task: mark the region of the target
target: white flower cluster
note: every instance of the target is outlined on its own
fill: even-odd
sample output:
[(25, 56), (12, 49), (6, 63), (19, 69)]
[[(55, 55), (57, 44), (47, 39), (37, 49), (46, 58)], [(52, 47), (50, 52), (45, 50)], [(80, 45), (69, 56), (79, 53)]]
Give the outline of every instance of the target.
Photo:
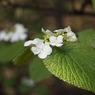
[(27, 37), (27, 33), (26, 35), (27, 29), (25, 28), (24, 27), (22, 24), (15, 24), (12, 30), (10, 31), (2, 30), (0, 33), (0, 41), (5, 41), (16, 42), (20, 40), (25, 40)]
[(59, 47), (63, 46), (64, 43), (66, 43), (66, 41), (74, 41), (72, 42), (77, 41), (77, 38), (75, 34), (73, 33), (75, 32), (72, 32), (70, 27), (68, 26), (67, 28), (63, 29), (54, 30), (52, 33), (50, 30), (46, 30), (46, 32), (42, 27), (42, 31), (45, 35), (43, 40), (38, 38), (36, 38), (33, 40), (26, 41), (24, 45), (26, 47), (27, 46), (31, 46), (31, 50), (36, 56), (37, 54), (39, 58), (44, 59), (45, 58), (52, 53), (52, 48), (49, 46), (54, 46)]

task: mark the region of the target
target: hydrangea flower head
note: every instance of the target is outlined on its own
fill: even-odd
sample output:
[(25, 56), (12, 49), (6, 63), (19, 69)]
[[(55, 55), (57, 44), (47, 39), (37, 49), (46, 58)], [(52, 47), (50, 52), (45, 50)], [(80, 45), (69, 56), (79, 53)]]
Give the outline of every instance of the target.
[(45, 58), (52, 53), (52, 49), (51, 46), (59, 47), (63, 46), (66, 42), (66, 41), (70, 41), (73, 42), (77, 40), (77, 38), (75, 34), (73, 33), (75, 32), (72, 32), (70, 27), (68, 26), (67, 28), (63, 29), (54, 30), (52, 33), (50, 30), (46, 30), (46, 32), (42, 27), (42, 31), (45, 35), (43, 39), (35, 38), (34, 40), (30, 40), (25, 42), (24, 46), (31, 46), (31, 51), (35, 54), (33, 55), (38, 55), (39, 58), (44, 59)]

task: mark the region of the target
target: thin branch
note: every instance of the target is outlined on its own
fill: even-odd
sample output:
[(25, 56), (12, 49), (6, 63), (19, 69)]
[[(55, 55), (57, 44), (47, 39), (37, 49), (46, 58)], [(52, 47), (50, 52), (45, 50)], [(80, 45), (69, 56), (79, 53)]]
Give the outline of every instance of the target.
[(57, 8), (53, 8), (47, 7), (49, 8), (45, 7), (35, 6), (28, 5), (14, 4), (8, 2), (7, 5), (8, 6), (3, 6), (3, 5), (1, 6), (7, 8), (9, 6), (13, 8), (14, 9), (18, 8), (27, 9), (37, 10), (38, 11), (43, 12), (49, 15), (56, 15), (60, 14), (69, 15), (84, 15), (91, 16), (95, 16), (95, 13), (84, 12), (80, 10), (81, 11), (74, 11), (62, 10), (61, 8), (61, 10)]

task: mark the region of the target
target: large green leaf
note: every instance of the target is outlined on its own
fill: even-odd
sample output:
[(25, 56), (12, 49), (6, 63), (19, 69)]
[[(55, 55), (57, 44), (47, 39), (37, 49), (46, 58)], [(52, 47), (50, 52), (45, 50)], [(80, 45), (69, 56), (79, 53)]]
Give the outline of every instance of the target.
[(79, 39), (80, 43), (86, 45), (86, 46), (95, 48), (95, 30), (89, 29), (90, 30), (85, 30), (78, 33), (79, 37)]
[(53, 49), (53, 53), (44, 60), (44, 63), (50, 72), (59, 78), (70, 83), (75, 85), (76, 86), (90, 91), (95, 92), (95, 50), (81, 45), (78, 43), (72, 43), (70, 44), (64, 45), (63, 48), (60, 49), (60, 48)]
[(33, 80), (36, 82), (41, 81), (51, 76), (51, 74), (44, 65), (43, 61), (37, 57), (35, 57), (32, 61), (29, 66), (29, 72), (32, 79)]
[(19, 41), (21, 42), (11, 43), (0, 43), (0, 61), (1, 63), (5, 63), (12, 60), (24, 47), (23, 44), (25, 42)]

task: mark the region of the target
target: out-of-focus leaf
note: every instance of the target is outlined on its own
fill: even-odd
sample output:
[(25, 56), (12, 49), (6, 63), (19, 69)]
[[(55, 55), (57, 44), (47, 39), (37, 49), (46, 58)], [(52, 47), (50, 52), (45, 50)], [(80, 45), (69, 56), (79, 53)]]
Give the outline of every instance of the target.
[(41, 85), (37, 85), (36, 89), (37, 95), (47, 95), (48, 91), (48, 88), (45, 87)]
[(23, 44), (25, 42), (20, 41), (22, 42), (10, 43), (0, 43), (0, 61), (1, 63), (5, 63), (12, 60), (24, 47)]
[(18, 64), (19, 65), (27, 63), (32, 57), (33, 55), (34, 54), (30, 51), (30, 47), (26, 48), (13, 60), (14, 65), (15, 64)]
[(3, 84), (5, 87), (9, 87), (14, 85), (16, 81), (16, 79), (14, 78), (6, 78), (3, 82)]
[(37, 33), (39, 34), (35, 34), (32, 38), (33, 39), (38, 38), (43, 39), (44, 34), (42, 33)]
[(27, 94), (29, 91), (30, 89), (31, 88), (25, 85), (20, 85), (19, 88), (19, 92), (24, 95), (28, 95)]
[(85, 30), (78, 33), (79, 37), (79, 42), (82, 44), (88, 46), (86, 47), (90, 47), (95, 48), (95, 30), (91, 29), (87, 30)]
[(92, 3), (95, 11), (95, 0), (92, 0)]
[(51, 76), (51, 74), (44, 65), (43, 61), (39, 58), (37, 57), (35, 57), (30, 64), (29, 68), (29, 72), (32, 79), (32, 80), (36, 82), (41, 81)]

